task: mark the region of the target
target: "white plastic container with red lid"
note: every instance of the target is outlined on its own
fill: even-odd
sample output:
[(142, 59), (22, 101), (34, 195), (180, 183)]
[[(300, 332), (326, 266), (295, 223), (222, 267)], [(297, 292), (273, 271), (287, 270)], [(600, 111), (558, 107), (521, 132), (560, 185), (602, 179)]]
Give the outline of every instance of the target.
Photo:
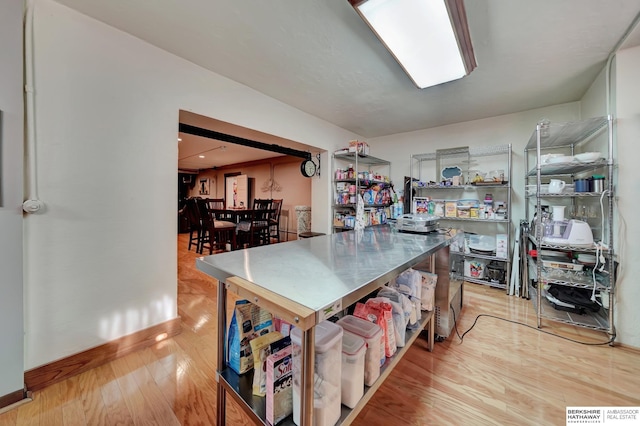
[[(315, 326), (314, 401), (313, 424), (319, 426), (333, 426), (339, 420), (341, 413), (341, 363), (343, 328), (326, 320), (319, 323)], [(300, 425), (300, 388), (302, 355), (301, 351), (302, 341), (302, 331), (298, 328), (294, 328), (291, 333), (293, 369), (293, 420), (296, 425)]]
[(380, 367), (386, 360), (385, 356), (384, 339), (381, 327), (369, 321), (351, 315), (347, 315), (336, 322), (346, 331), (348, 331), (361, 337), (365, 340), (367, 347), (365, 354), (365, 364), (364, 381), (365, 385), (370, 386), (375, 382), (380, 375)]

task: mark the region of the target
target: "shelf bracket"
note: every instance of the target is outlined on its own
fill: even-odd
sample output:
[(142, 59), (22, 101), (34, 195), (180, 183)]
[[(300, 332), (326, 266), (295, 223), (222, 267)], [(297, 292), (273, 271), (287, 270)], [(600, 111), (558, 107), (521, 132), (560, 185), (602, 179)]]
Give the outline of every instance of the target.
[(320, 153), (317, 153), (315, 156), (317, 160), (317, 175), (319, 179), (321, 175), (321, 157)]

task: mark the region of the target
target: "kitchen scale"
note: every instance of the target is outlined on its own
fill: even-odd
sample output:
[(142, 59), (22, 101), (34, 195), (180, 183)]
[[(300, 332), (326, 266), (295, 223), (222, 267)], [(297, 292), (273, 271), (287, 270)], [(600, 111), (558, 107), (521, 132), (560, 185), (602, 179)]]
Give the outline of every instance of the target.
[(396, 227), (399, 232), (418, 233), (424, 234), (435, 231), (438, 226), (439, 216), (419, 214), (404, 214), (397, 218)]

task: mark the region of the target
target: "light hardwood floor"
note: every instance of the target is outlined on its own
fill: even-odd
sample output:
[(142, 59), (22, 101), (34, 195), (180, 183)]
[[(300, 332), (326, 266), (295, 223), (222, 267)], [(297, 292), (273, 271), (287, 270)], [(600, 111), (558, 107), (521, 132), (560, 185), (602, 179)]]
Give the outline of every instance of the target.
[[(535, 329), (534, 312), (530, 301), (504, 295), (502, 291), (467, 283), (459, 327), (460, 333), (469, 328), (479, 314), (489, 314), (532, 325), (534, 329), (483, 316), (461, 343), (454, 333), (442, 343), (437, 343), (433, 353), (426, 352), (426, 342), (419, 340), (408, 352), (355, 421), (355, 425), (564, 425), (566, 406), (640, 406), (640, 352), (623, 347), (585, 346), (542, 333)], [(178, 240), (178, 300), (182, 329), (181, 335), (33, 393), (33, 401), (0, 415), (0, 425), (214, 425), (216, 398), (215, 373), (215, 339), (216, 281), (194, 269), (196, 253), (187, 251), (186, 235), (179, 235)], [(543, 330), (590, 342), (606, 340), (604, 334), (546, 323)], [(237, 407), (230, 401), (227, 408), (228, 425), (252, 424)]]

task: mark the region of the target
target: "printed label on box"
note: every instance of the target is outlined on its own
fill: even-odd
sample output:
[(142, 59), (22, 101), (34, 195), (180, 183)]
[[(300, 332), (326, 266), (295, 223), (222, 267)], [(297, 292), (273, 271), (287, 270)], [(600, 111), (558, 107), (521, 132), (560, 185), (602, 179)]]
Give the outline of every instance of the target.
[(445, 202), (445, 217), (457, 217), (457, 202), (455, 201), (449, 201)]
[(288, 416), (293, 413), (293, 403), (292, 386), (293, 382), (292, 373), (292, 368), (293, 362), (291, 353), (292, 347), (288, 346), (278, 352), (267, 357), (266, 371), (267, 383), (266, 399), (265, 403), (266, 415), (267, 421), (273, 426)]
[(331, 317), (342, 310), (342, 299), (340, 299), (317, 312), (317, 322), (323, 321)]

